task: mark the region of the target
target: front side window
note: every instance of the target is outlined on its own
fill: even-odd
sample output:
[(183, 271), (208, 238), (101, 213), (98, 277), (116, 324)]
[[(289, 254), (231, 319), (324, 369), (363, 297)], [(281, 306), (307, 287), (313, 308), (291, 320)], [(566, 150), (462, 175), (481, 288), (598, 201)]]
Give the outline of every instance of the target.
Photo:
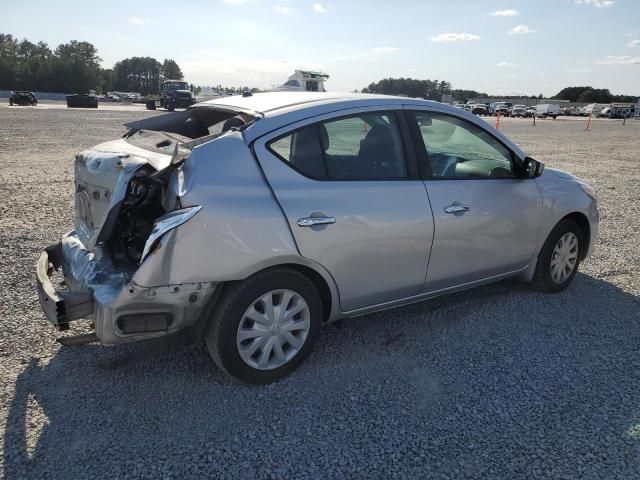
[(415, 113), (417, 122), (434, 178), (515, 178), (511, 152), (490, 134), (480, 127), (468, 121), (452, 116), (437, 113), (420, 111)]
[(340, 118), (308, 126), (273, 141), (269, 145), (271, 151), (301, 173), (311, 178), (325, 180), (367, 180), (400, 179), (407, 177), (407, 169), (403, 152), (400, 131), (395, 113), (389, 112), (375, 112)]

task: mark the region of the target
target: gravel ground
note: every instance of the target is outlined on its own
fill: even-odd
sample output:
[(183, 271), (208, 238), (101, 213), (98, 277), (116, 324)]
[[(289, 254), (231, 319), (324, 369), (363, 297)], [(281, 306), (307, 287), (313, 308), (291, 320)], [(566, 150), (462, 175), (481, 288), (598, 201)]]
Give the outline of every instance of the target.
[(579, 175), (599, 189), (602, 220), (597, 253), (584, 264), (570, 289), (558, 295), (541, 295), (522, 285), (505, 282), (395, 310), (349, 320), (341, 327), (325, 327), (314, 355), (293, 375), (278, 384), (252, 388), (228, 383), (216, 369), (202, 346), (184, 348), (160, 341), (129, 346), (61, 348), (54, 341), (56, 334), (39, 311), (34, 282), (34, 265), (41, 248), (54, 242), (72, 225), (73, 206), (72, 159), (75, 152), (124, 133), (120, 123), (150, 115), (143, 111), (85, 111), (60, 109), (0, 108), (0, 250), (0, 387), (1, 471), (5, 478), (409, 478), (628, 478), (640, 476), (640, 301), (640, 168), (640, 122), (593, 121), (591, 132), (584, 132), (584, 121), (566, 119), (539, 121), (534, 128), (529, 120), (502, 119), (502, 129), (537, 159)]

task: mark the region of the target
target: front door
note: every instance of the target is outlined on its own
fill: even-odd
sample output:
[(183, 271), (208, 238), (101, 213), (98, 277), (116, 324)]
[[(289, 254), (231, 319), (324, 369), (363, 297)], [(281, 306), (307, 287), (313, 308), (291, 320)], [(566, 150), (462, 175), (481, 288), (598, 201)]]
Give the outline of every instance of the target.
[(414, 165), (408, 164), (405, 152), (407, 137), (401, 123), (405, 117), (394, 111), (368, 111), (346, 117), (331, 117), (297, 126), (256, 142), (256, 153), (267, 178), (287, 218), (301, 255), (319, 263), (330, 272), (339, 289), (341, 310), (350, 311), (415, 295), (423, 286), (433, 234), (433, 222), (425, 188)]
[(431, 171), (425, 182), (433, 212), (435, 228), (432, 252), (424, 290), (431, 291), (460, 285), (523, 269), (532, 261), (537, 245), (542, 212), (542, 198), (534, 179), (520, 177), (513, 153), (488, 131), (481, 126), (459, 117), (427, 111), (416, 111), (415, 116), (419, 133), (417, 149), (424, 148)]

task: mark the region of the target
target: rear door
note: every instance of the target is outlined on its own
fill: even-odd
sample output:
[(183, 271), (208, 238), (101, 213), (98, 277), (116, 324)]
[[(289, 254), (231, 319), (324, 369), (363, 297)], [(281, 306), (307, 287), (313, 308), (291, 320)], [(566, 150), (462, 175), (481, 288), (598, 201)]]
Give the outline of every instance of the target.
[(268, 180), (287, 218), (301, 254), (325, 267), (335, 279), (339, 291), (341, 310), (350, 311), (415, 295), (423, 286), (433, 234), (433, 221), (424, 184), (419, 177), (404, 115), (400, 107), (382, 110), (363, 109), (345, 116), (336, 114), (315, 118), (281, 130), (255, 142), (255, 151)]
[(515, 155), (485, 128), (461, 117), (425, 110), (413, 112), (410, 122), (417, 143), (416, 152), (428, 162), (425, 183), (433, 211), (435, 228), (431, 257), (424, 290), (431, 291), (457, 286), (521, 270), (532, 261), (537, 244), (542, 214), (542, 198), (534, 179), (520, 177)]

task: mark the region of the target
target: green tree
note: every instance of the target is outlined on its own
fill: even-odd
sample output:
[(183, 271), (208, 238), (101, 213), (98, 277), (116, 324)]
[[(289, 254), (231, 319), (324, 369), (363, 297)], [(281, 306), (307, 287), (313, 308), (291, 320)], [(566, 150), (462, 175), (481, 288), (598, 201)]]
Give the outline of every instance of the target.
[(17, 60), (18, 42), (11, 34), (0, 34), (0, 89), (11, 89), (15, 88), (17, 73)]
[(97, 49), (92, 44), (88, 42), (72, 40), (68, 43), (59, 45), (55, 51), (55, 58), (53, 62), (52, 75), (53, 76), (52, 83), (57, 87), (56, 91), (75, 93), (87, 93), (92, 89), (96, 88), (99, 79), (100, 65), (101, 60), (97, 53)]
[[(595, 89), (589, 86), (585, 86), (583, 87), (567, 87), (563, 89), (557, 94), (553, 98), (568, 100), (573, 102), (588, 103), (609, 103), (613, 101), (618, 101), (617, 98), (621, 97), (627, 99), (631, 99), (625, 101), (632, 101), (633, 97), (623, 96), (615, 96), (607, 89)], [(626, 100), (618, 100), (622, 102)]]
[(176, 62), (172, 59), (165, 59), (163, 62), (161, 71), (163, 79), (168, 80), (166, 79), (177, 80), (183, 80), (184, 76), (181, 70)]
[(450, 94), (458, 100), (465, 100), (471, 98), (486, 98), (488, 94), (478, 92), (471, 90), (454, 90), (449, 82), (437, 80), (422, 80), (407, 78), (387, 78), (371, 84), (361, 90), (364, 93), (375, 93), (393, 95), (404, 95), (414, 98), (422, 98), (439, 101), (443, 94)]
[(113, 81), (114, 89), (120, 91), (132, 91), (139, 92), (144, 95), (159, 93), (161, 78), (161, 65), (155, 58), (149, 57), (132, 57), (120, 61), (115, 64), (113, 70)]

